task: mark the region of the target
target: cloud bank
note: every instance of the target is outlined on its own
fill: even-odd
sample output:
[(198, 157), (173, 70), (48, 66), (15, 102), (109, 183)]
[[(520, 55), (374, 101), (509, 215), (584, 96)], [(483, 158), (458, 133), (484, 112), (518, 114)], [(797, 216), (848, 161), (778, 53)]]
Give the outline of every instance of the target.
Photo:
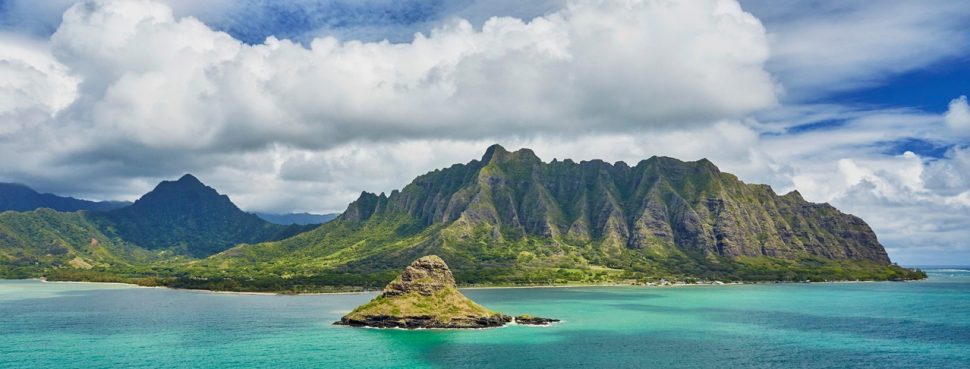
[(174, 19), (170, 7), (152, 2), (95, 1), (76, 5), (65, 12), (63, 22), (51, 40), (51, 53), (67, 72), (80, 80), (78, 99), (60, 118), (81, 132), (99, 134), (98, 148), (76, 148), (83, 153), (121, 142), (154, 148), (201, 149), (220, 151), (245, 150), (272, 142), (311, 148), (326, 148), (355, 139), (381, 140), (412, 137), (465, 138), (519, 133), (621, 130), (662, 125), (703, 124), (715, 119), (738, 116), (774, 105), (774, 84), (762, 67), (768, 56), (764, 31), (757, 19), (730, 2), (607, 1), (575, 3), (561, 11), (529, 21), (507, 18), (490, 18), (480, 30), (459, 19), (405, 44), (345, 42), (332, 38), (313, 39), (309, 47), (270, 37), (264, 44), (248, 46), (191, 18)]
[[(915, 262), (934, 261), (923, 254), (970, 256), (970, 162), (970, 111), (965, 97), (956, 97), (942, 115), (914, 109), (806, 103), (835, 92), (870, 86), (888, 77), (968, 54), (958, 26), (966, 11), (941, 1), (918, 12), (907, 2), (843, 2), (830, 6), (744, 1), (767, 19), (764, 23), (733, 1), (614, 0), (544, 1), (523, 9), (508, 2), (457, 1), (421, 14), (388, 15), (383, 28), (329, 28), (340, 19), (300, 32), (296, 40), (219, 31), (247, 21), (243, 10), (252, 7), (304, 12), (313, 19), (326, 16), (310, 5), (333, 2), (211, 2), (123, 0), (62, 1), (35, 8), (13, 0), (2, 20), (22, 15), (41, 19), (39, 31), (21, 23), (26, 32), (0, 32), (0, 180), (24, 182), (41, 190), (96, 199), (133, 199), (159, 182), (191, 171), (249, 211), (340, 211), (363, 190), (379, 192), (400, 188), (419, 173), (478, 158), (486, 146), (498, 142), (509, 148), (531, 147), (545, 160), (569, 158), (635, 162), (657, 154), (693, 161), (705, 157), (748, 182), (771, 184), (779, 193), (798, 188), (809, 201), (830, 202), (869, 221), (894, 258)], [(343, 17), (374, 17), (364, 8)], [(953, 41), (945, 46), (929, 42), (940, 38)], [(383, 0), (357, 4), (388, 6)]]
[(4, 72), (24, 81), (4, 85), (2, 94), (16, 97), (0, 113), (11, 118), (0, 123), (3, 157), (29, 157), (5, 162), (5, 176), (40, 182), (95, 175), (168, 176), (213, 165), (222, 156), (264, 150), (271, 146), (321, 150), (355, 141), (386, 142), (403, 139), (466, 139), (547, 133), (619, 132), (647, 128), (708, 124), (717, 119), (738, 117), (775, 104), (775, 85), (763, 67), (768, 55), (764, 30), (758, 20), (730, 1), (679, 2), (662, 0), (576, 2), (559, 11), (527, 21), (506, 17), (489, 18), (480, 29), (459, 18), (405, 43), (342, 41), (332, 37), (315, 39), (307, 46), (269, 36), (263, 44), (248, 45), (191, 17), (176, 18), (167, 4), (147, 1), (102, 0), (79, 3), (69, 8), (48, 44), (32, 49), (24, 47), (3, 53)]

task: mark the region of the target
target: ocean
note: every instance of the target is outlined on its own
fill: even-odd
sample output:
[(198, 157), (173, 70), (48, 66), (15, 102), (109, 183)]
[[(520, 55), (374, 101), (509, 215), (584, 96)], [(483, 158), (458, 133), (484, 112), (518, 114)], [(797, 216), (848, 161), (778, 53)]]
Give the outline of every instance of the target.
[(547, 327), (515, 326), (482, 330), (379, 330), (330, 325), (344, 314), (373, 297), (376, 293), (288, 296), (231, 294), (86, 283), (47, 283), (30, 280), (0, 280), (0, 368), (970, 368), (970, 268), (927, 269), (930, 279), (916, 282), (817, 283), (666, 287), (613, 287), (466, 289), (466, 295), (487, 307), (510, 315), (527, 314), (563, 319), (562, 323)]

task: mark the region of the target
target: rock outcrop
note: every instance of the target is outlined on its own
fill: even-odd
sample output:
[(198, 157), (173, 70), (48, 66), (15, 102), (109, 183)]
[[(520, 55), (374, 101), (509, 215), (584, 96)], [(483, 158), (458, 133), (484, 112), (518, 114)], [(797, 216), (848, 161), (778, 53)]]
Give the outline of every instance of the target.
[(545, 326), (556, 323), (561, 321), (558, 319), (546, 318), (527, 315), (515, 316), (514, 320), (517, 324), (530, 325), (538, 325)]
[(419, 258), (405, 268), (401, 275), (387, 285), (381, 294), (368, 303), (359, 307), (333, 324), (385, 328), (485, 328), (502, 326), (512, 321), (511, 317), (487, 309), (470, 300), (458, 291), (452, 274), (448, 266), (440, 257), (432, 255)]

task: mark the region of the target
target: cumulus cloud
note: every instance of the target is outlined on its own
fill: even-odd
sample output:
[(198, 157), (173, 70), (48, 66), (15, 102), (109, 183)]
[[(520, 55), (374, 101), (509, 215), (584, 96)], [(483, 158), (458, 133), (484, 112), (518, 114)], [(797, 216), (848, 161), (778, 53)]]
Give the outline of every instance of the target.
[[(954, 257), (970, 257), (970, 192), (970, 152), (967, 140), (951, 133), (945, 115), (905, 109), (894, 109), (862, 111), (853, 109), (816, 107), (810, 115), (798, 111), (777, 115), (789, 123), (789, 133), (763, 135), (760, 140), (761, 148), (776, 162), (789, 164), (791, 189), (797, 189), (810, 201), (831, 203), (841, 210), (862, 217), (872, 226), (894, 260), (912, 264), (945, 264), (943, 255)], [(913, 140), (945, 149), (942, 155), (919, 154), (904, 149)], [(777, 131), (783, 122), (764, 122), (763, 124)], [(811, 127), (804, 131), (792, 130), (796, 127)], [(782, 182), (778, 188), (788, 190)]]
[[(67, 68), (52, 58), (46, 50), (46, 46), (11, 34), (0, 34), (0, 79), (3, 83), (0, 87), (0, 114), (10, 114), (25, 110), (35, 109), (52, 116), (75, 100), (77, 80), (67, 73)], [(12, 119), (0, 119), (0, 124), (11, 123)]]
[[(790, 99), (853, 88), (963, 52), (963, 36), (951, 32), (964, 11), (946, 2), (916, 13), (907, 2), (888, 2), (884, 7), (847, 1), (818, 10), (819, 18), (793, 17), (788, 9), (770, 16), (769, 33), (734, 1), (610, 0), (575, 1), (549, 12), (557, 0), (534, 3), (515, 17), (486, 17), (508, 6), (470, 0), (446, 5), (460, 18), (439, 17), (414, 27), (429, 31), (388, 42), (350, 39), (368, 30), (322, 31), (337, 37), (243, 41), (194, 16), (230, 3), (221, 1), (197, 9), (187, 1), (97, 0), (70, 6), (48, 41), (0, 35), (0, 180), (27, 182), (38, 189), (97, 199), (134, 199), (158, 183), (191, 171), (250, 211), (340, 211), (363, 190), (377, 192), (399, 189), (420, 173), (479, 158), (487, 145), (497, 142), (509, 148), (530, 147), (542, 158), (635, 162), (657, 154), (693, 161), (705, 157), (748, 182), (771, 184), (779, 193), (797, 189), (811, 201), (830, 202), (869, 221), (893, 256), (916, 262), (923, 250), (956, 250), (970, 256), (970, 176), (966, 98), (954, 99), (945, 115), (907, 108), (877, 109), (838, 105), (776, 105), (782, 82)], [(909, 139), (940, 149), (936, 156), (899, 150)], [(922, 44), (935, 36), (954, 41), (949, 48)]]
[[(264, 151), (270, 145), (311, 150), (326, 150), (352, 141), (387, 142), (403, 139), (471, 139), (547, 133), (616, 132), (666, 126), (702, 126), (719, 119), (734, 118), (774, 104), (775, 85), (762, 67), (769, 54), (761, 23), (732, 1), (679, 2), (663, 0), (574, 2), (559, 11), (527, 21), (508, 17), (489, 18), (479, 29), (458, 18), (406, 43), (345, 41), (330, 37), (313, 40), (308, 46), (270, 37), (263, 44), (247, 45), (190, 17), (178, 18), (167, 4), (142, 0), (126, 1), (103, 0), (80, 3), (69, 8), (47, 46), (56, 63), (32, 80), (57, 79), (76, 80), (76, 98), (40, 130), (18, 132), (15, 143), (1, 148), (9, 159), (15, 152), (32, 158), (26, 166), (16, 161), (5, 162), (7, 176), (34, 179), (62, 175), (62, 179), (112, 173), (143, 177), (169, 175), (204, 167), (209, 155)], [(55, 104), (50, 96), (26, 98), (43, 107)], [(48, 135), (60, 136), (52, 148)]]
[(478, 30), (460, 19), (404, 44), (345, 42), (332, 38), (315, 39), (308, 47), (270, 37), (263, 45), (246, 46), (224, 33), (212, 31), (194, 18), (175, 19), (166, 5), (148, 2), (97, 1), (71, 7), (52, 39), (53, 54), (83, 80), (80, 99), (72, 108), (72, 120), (118, 136), (101, 139), (139, 142), (148, 146), (237, 150), (272, 142), (290, 143), (303, 147), (325, 148), (350, 140), (418, 137), (465, 138), (501, 134), (513, 129), (520, 134), (555, 131), (612, 130), (669, 124), (704, 123), (713, 119), (738, 116), (774, 103), (774, 85), (761, 67), (768, 55), (760, 23), (735, 4), (724, 2), (611, 1), (600, 3), (576, 3), (559, 12), (526, 22), (515, 18), (491, 18)]
[(952, 100), (949, 104), (948, 109), (944, 116), (946, 124), (952, 129), (959, 132), (970, 132), (970, 109), (966, 96), (961, 96), (958, 98)]
[(970, 190), (967, 186), (970, 175), (952, 170), (951, 166), (966, 167), (966, 150), (954, 149), (943, 160), (933, 160), (922, 158), (911, 152), (892, 158), (853, 160), (844, 161), (845, 167), (841, 168), (840, 175), (851, 184), (833, 199), (833, 203), (845, 209), (849, 209), (870, 222), (883, 242), (894, 256), (912, 263), (939, 263), (939, 253), (946, 249), (954, 256), (970, 256), (970, 243), (967, 238), (970, 225)]

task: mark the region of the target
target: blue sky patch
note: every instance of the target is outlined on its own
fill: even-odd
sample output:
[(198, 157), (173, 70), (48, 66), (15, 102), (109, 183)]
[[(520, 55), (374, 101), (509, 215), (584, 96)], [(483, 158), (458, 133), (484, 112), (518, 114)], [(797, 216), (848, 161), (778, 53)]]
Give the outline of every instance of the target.
[(881, 143), (877, 145), (884, 146), (883, 152), (888, 155), (900, 155), (908, 151), (916, 154), (921, 157), (938, 158), (944, 158), (946, 154), (953, 146), (951, 143), (950, 145), (917, 138), (906, 138), (899, 140)]
[(855, 104), (861, 104), (877, 106), (883, 108), (905, 107), (916, 108), (929, 112), (942, 113), (946, 111), (950, 101), (959, 96), (967, 94), (970, 87), (970, 58), (943, 61), (925, 69), (920, 69), (895, 76), (877, 86), (835, 94), (823, 99), (822, 103)]

